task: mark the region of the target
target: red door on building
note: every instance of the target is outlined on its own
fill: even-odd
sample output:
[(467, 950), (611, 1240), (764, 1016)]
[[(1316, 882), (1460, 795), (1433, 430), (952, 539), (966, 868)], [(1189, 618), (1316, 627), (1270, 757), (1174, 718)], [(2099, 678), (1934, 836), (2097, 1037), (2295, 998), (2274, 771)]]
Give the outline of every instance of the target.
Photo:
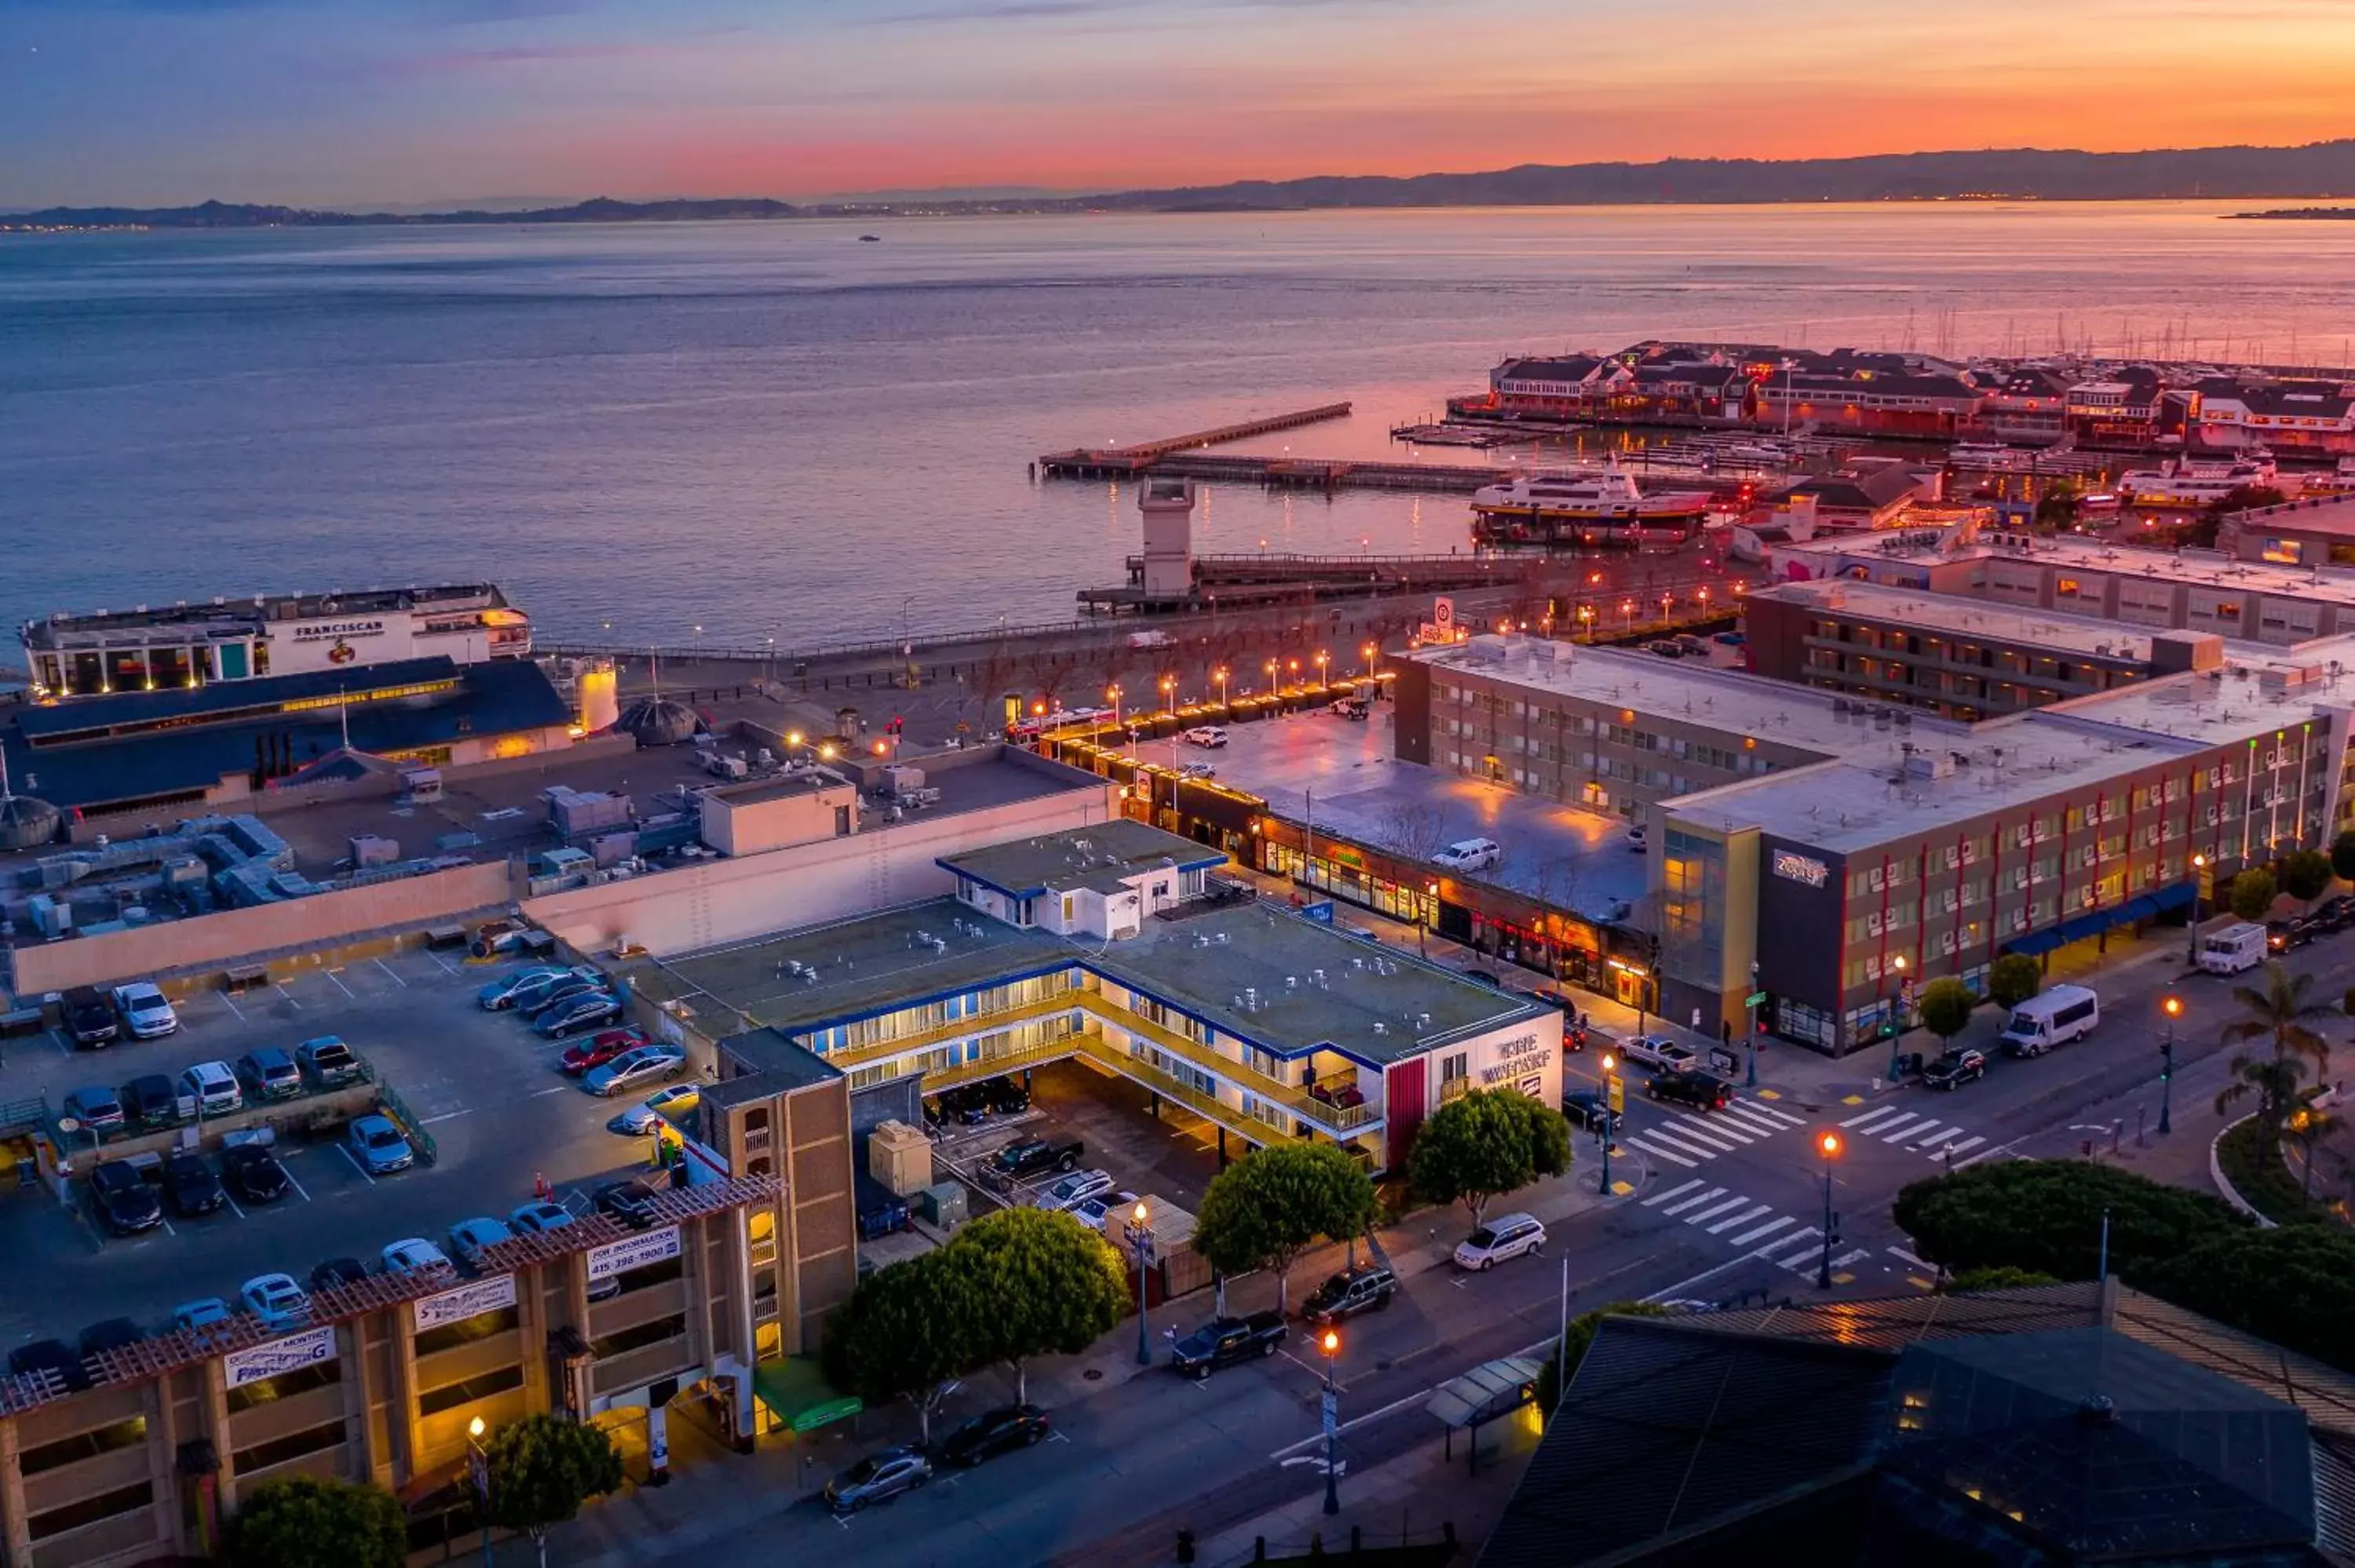
[(1392, 1065), (1385, 1075), (1385, 1169), (1394, 1172), (1405, 1170), (1408, 1150), (1425, 1114), (1428, 1064), (1419, 1058)]

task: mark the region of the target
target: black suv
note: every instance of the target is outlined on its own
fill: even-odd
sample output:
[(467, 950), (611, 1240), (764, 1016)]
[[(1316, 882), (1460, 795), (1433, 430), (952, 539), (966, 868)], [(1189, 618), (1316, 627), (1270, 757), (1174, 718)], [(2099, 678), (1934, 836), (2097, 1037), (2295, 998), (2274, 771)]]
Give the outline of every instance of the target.
[(1621, 1118), (1610, 1111), (1606, 1096), (1594, 1090), (1575, 1090), (1563, 1095), (1561, 1109), (1566, 1118), (1575, 1126), (1591, 1132), (1615, 1132)]
[(162, 1166), (162, 1181), (175, 1212), (184, 1216), (196, 1216), (219, 1210), (226, 1199), (223, 1186), (207, 1161), (198, 1154), (181, 1150), (165, 1157)]
[(923, 1107), (926, 1119), (934, 1126), (943, 1126), (953, 1121), (967, 1126), (976, 1126), (987, 1121), (991, 1107), (980, 1085), (966, 1085), (943, 1090)]
[(1647, 1081), (1647, 1092), (1654, 1099), (1689, 1106), (1702, 1110), (1722, 1109), (1731, 1102), (1731, 1086), (1727, 1080), (1694, 1068), (1653, 1075)]
[(178, 1096), (171, 1079), (161, 1074), (150, 1074), (136, 1078), (123, 1086), (121, 1097), (126, 1116), (135, 1120), (143, 1130), (153, 1130), (173, 1127), (178, 1121)]
[(1061, 1144), (1040, 1138), (1028, 1138), (1013, 1142), (997, 1150), (983, 1170), (985, 1179), (1000, 1187), (1023, 1178), (1050, 1171), (1069, 1172), (1076, 1169), (1084, 1146), (1077, 1139)]
[(271, 1150), (255, 1145), (232, 1145), (221, 1150), (221, 1160), (224, 1181), (243, 1200), (250, 1202), (269, 1202), (282, 1197), (291, 1187), (291, 1177)]
[(1301, 1315), (1305, 1320), (1322, 1326), (1365, 1311), (1380, 1310), (1388, 1306), (1398, 1287), (1391, 1269), (1375, 1265), (1368, 1265), (1331, 1276), (1305, 1300)]
[(2335, 895), (2325, 899), (2310, 911), (2307, 918), (2324, 932), (2332, 933), (2343, 930), (2355, 924), (2355, 898), (2346, 895)]
[(1002, 1115), (1014, 1115), (1028, 1110), (1031, 1103), (1029, 1092), (1016, 1079), (1007, 1076), (999, 1076), (985, 1081), (978, 1087), (983, 1102), (991, 1112)]
[(967, 1468), (1010, 1449), (1035, 1445), (1048, 1436), (1051, 1426), (1045, 1411), (1032, 1404), (1017, 1404), (994, 1409), (963, 1422), (940, 1443), (934, 1456), (945, 1464)]
[(644, 1181), (634, 1178), (607, 1183), (595, 1190), (593, 1201), (597, 1211), (612, 1216), (634, 1228), (646, 1228), (654, 1224), (655, 1192)]
[(162, 1206), (155, 1193), (130, 1163), (111, 1160), (93, 1167), (89, 1179), (90, 1199), (99, 1219), (107, 1231), (116, 1235), (130, 1235), (156, 1227), (162, 1221)]
[(1272, 1356), (1281, 1348), (1288, 1330), (1282, 1314), (1266, 1310), (1244, 1319), (1218, 1318), (1176, 1342), (1170, 1363), (1174, 1371), (1200, 1380), (1219, 1369), (1248, 1358)]
[(60, 1007), (65, 1026), (77, 1047), (103, 1045), (118, 1038), (119, 1025), (114, 1009), (95, 987), (80, 986), (65, 991)]
[(1922, 1073), (1922, 1080), (1929, 1088), (1952, 1089), (1963, 1083), (1984, 1077), (1987, 1065), (1986, 1054), (1974, 1047), (1946, 1052), (1928, 1065)]

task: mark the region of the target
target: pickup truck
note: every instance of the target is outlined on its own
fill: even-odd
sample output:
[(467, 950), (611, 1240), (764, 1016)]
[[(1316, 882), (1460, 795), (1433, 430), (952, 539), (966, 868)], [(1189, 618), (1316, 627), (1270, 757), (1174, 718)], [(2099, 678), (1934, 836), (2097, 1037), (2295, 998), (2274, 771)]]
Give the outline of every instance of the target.
[(1051, 1171), (1069, 1172), (1076, 1169), (1084, 1150), (1081, 1140), (1060, 1142), (1039, 1138), (1018, 1139), (1000, 1149), (985, 1163), (981, 1173), (985, 1181), (1001, 1190), (1024, 1178)]
[(1633, 1035), (1619, 1045), (1619, 1054), (1625, 1061), (1661, 1071), (1679, 1071), (1698, 1065), (1698, 1054), (1666, 1035)]
[(1218, 1318), (1175, 1342), (1170, 1363), (1172, 1370), (1200, 1381), (1214, 1371), (1247, 1358), (1273, 1356), (1284, 1341), (1288, 1330), (1283, 1314), (1265, 1310), (1243, 1319)]

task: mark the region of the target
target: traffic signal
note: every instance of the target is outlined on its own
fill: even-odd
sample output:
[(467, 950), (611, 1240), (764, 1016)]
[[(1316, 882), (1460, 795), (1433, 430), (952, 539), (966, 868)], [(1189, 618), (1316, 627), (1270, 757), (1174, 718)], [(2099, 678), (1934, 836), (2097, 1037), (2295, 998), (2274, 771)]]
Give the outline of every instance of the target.
[(2163, 1082), (2171, 1079), (2173, 1050), (2172, 1041), (2162, 1044), (2160, 1049), (2162, 1059), (2161, 1077)]

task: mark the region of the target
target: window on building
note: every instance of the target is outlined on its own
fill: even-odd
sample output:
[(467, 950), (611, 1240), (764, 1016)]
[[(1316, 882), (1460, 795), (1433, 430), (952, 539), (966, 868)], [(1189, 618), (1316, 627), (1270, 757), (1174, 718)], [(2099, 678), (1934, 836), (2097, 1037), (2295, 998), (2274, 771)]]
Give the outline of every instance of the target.
[(333, 1359), (228, 1390), (225, 1403), (231, 1413), (283, 1399), (340, 1382), (342, 1367), (340, 1360)]
[(30, 1516), (27, 1521), (28, 1537), (37, 1542), (106, 1520), (151, 1507), (154, 1500), (153, 1482), (142, 1482)]
[(29, 1476), (145, 1442), (147, 1425), (145, 1416), (140, 1415), (51, 1442), (21, 1449), (17, 1464), (21, 1473)]
[(418, 1334), (414, 1342), (415, 1354), (426, 1356), (474, 1342), (517, 1328), (519, 1322), (518, 1308), (509, 1307), (478, 1314), (462, 1320), (439, 1326)]
[(598, 1360), (609, 1359), (683, 1335), (687, 1325), (684, 1313), (651, 1320), (591, 1341), (591, 1354)]
[(418, 1402), (420, 1414), (429, 1416), (521, 1387), (525, 1378), (520, 1365), (498, 1369), (422, 1393)]
[(234, 1468), (240, 1475), (272, 1467), (342, 1445), (347, 1438), (346, 1424), (340, 1419), (237, 1451), (233, 1455)]

